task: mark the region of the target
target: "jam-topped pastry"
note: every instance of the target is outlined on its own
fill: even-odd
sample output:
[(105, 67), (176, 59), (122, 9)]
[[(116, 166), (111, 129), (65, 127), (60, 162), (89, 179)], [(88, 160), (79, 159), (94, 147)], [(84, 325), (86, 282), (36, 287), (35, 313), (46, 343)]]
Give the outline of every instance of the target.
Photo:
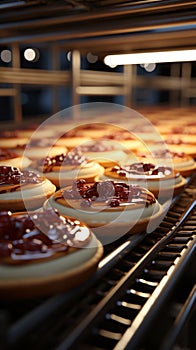
[(174, 135), (167, 135), (163, 138), (165, 138), (165, 142), (170, 152), (183, 152), (188, 155), (194, 158), (196, 158), (196, 140), (195, 135), (180, 135), (176, 134), (174, 138)]
[(19, 136), (17, 132), (13, 131), (4, 131), (6, 132), (1, 132), (0, 137), (0, 147), (6, 148), (10, 148), (9, 149), (17, 147), (17, 145), (23, 145), (28, 143), (28, 138), (22, 137)]
[(105, 169), (102, 179), (113, 179), (117, 181), (121, 180), (132, 184), (138, 184), (144, 187), (148, 188), (149, 191), (153, 192), (155, 196), (161, 198), (161, 197), (173, 195), (172, 192), (175, 194), (179, 193), (184, 187), (186, 181), (180, 174), (175, 172), (171, 167), (152, 164), (150, 163), (138, 162), (122, 166), (117, 166)]
[(33, 171), (24, 169), (22, 170), (18, 168), (14, 167), (6, 166), (0, 166), (0, 210), (11, 210), (13, 211), (36, 208), (40, 207), (43, 203), (49, 196), (55, 192), (56, 188), (49, 180), (44, 177), (42, 177), (37, 173)]
[(0, 212), (0, 262), (10, 264), (20, 264), (36, 262), (40, 261), (40, 259), (49, 259), (58, 257), (74, 251), (77, 249), (87, 245), (91, 238), (91, 232), (85, 225), (76, 220), (69, 218), (62, 217), (55, 209), (49, 208), (51, 209), (43, 209), (41, 212), (12, 214), (10, 211), (6, 212)]
[(119, 129), (119, 130), (110, 134), (107, 134), (101, 137), (100, 140), (112, 140), (116, 142), (118, 144), (124, 147), (125, 151), (132, 150), (136, 150), (140, 148), (142, 144), (140, 140), (135, 137), (134, 137), (132, 133), (124, 130), (123, 129)]
[(68, 166), (73, 167), (82, 165), (86, 164), (88, 160), (81, 152), (77, 151), (71, 151), (65, 154), (66, 153), (64, 153), (57, 155), (53, 157), (47, 157), (44, 159), (39, 160), (38, 163), (39, 166), (43, 166), (43, 172), (45, 173), (50, 172), (56, 169), (59, 170), (59, 167), (64, 166)]
[(58, 154), (67, 152), (67, 148), (64, 146), (62, 146), (57, 143), (54, 142), (56, 141), (52, 138), (40, 139), (36, 139), (32, 138), (27, 142), (23, 144), (19, 144), (14, 147), (14, 151), (23, 156), (27, 157), (32, 160), (37, 160), (50, 156), (52, 157), (58, 155)]
[(31, 163), (31, 161), (26, 157), (20, 155), (16, 152), (10, 149), (0, 147), (0, 166), (9, 166), (23, 168), (27, 168)]
[(103, 174), (104, 170), (102, 166), (95, 162), (91, 161), (84, 155), (79, 150), (75, 149), (66, 153), (60, 154), (54, 157), (47, 157), (37, 162), (36, 166), (39, 171), (43, 172), (48, 179), (53, 182), (56, 186), (61, 187), (72, 183), (78, 178), (84, 178), (88, 181), (94, 181), (95, 176), (99, 176)]
[(110, 239), (121, 237), (123, 229), (123, 234), (128, 232), (134, 233), (138, 233), (145, 230), (150, 220), (154, 221), (154, 220), (159, 218), (162, 212), (160, 204), (156, 201), (155, 196), (148, 190), (138, 185), (129, 185), (123, 182), (115, 182), (110, 180), (104, 181), (99, 181), (91, 183), (87, 183), (84, 179), (80, 179), (71, 186), (68, 186), (58, 191), (45, 203), (46, 207), (51, 206), (59, 210), (59, 212), (65, 215), (74, 216), (85, 223), (94, 230), (98, 237), (103, 239), (105, 234), (110, 236)]
[(103, 253), (103, 247), (87, 226), (80, 221), (69, 217), (60, 215), (57, 211), (51, 208), (47, 209), (37, 211), (13, 213), (6, 211), (0, 212), (0, 297), (8, 299), (21, 299), (48, 295), (65, 291), (80, 284), (91, 276), (96, 269), (99, 261)]
[(167, 150), (156, 150), (158, 151), (154, 151), (152, 154), (142, 153), (137, 153), (137, 158), (140, 159), (143, 163), (143, 161), (147, 162), (152, 162), (156, 161), (156, 164), (166, 166), (172, 166), (175, 171), (180, 173), (181, 175), (186, 177), (189, 176), (195, 171), (196, 167), (196, 163), (192, 157), (188, 155), (183, 152), (174, 152)]
[(91, 122), (87, 124), (83, 124), (75, 127), (68, 131), (68, 134), (73, 137), (80, 137), (85, 138), (96, 139), (103, 136), (103, 134), (111, 133), (113, 131), (115, 132), (117, 128), (116, 127), (115, 125), (108, 123), (96, 122), (98, 123), (92, 123), (92, 120)]
[(105, 167), (111, 166), (118, 163), (118, 162), (123, 160), (126, 159), (126, 151), (125, 147), (124, 147), (117, 142), (113, 140), (98, 140), (94, 141), (88, 142), (78, 147), (79, 150), (91, 160), (93, 160)]
[(71, 150), (84, 144), (92, 140), (90, 136), (88, 137), (87, 135), (86, 137), (78, 134), (77, 133), (75, 129), (71, 129), (62, 135), (61, 134), (57, 142), (57, 143), (59, 146), (63, 146), (67, 148), (69, 150)]

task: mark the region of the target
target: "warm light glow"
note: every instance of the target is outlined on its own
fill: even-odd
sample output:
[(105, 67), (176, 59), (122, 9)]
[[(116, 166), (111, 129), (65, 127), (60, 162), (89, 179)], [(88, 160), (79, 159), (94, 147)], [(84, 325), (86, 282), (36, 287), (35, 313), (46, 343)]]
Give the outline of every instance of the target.
[(90, 63), (94, 63), (98, 61), (98, 56), (93, 54), (90, 52), (88, 52), (87, 55), (87, 61)]
[(67, 54), (67, 59), (70, 63), (72, 56), (72, 54), (70, 50)]
[(37, 49), (29, 48), (24, 51), (24, 56), (27, 61), (32, 61), (30, 62), (34, 61), (34, 62), (38, 60), (39, 58), (39, 51)]
[(113, 55), (109, 55), (104, 58), (104, 63), (109, 66), (119, 65), (136, 64), (162, 63), (167, 62), (174, 62), (195, 61), (196, 59), (196, 50), (182, 50), (178, 51), (173, 51), (155, 52), (137, 53), (129, 54)]
[(155, 70), (156, 68), (156, 63), (147, 63), (149, 64), (144, 64), (144, 68), (147, 72), (151, 72)]
[(11, 62), (12, 58), (12, 54), (10, 50), (2, 50), (1, 54), (0, 56), (2, 61), (6, 63), (7, 63)]

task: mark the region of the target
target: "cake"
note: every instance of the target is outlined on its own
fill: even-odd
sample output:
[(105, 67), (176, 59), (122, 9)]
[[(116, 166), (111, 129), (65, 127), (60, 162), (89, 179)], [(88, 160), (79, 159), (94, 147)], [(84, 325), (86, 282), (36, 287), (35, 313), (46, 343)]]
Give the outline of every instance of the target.
[(122, 182), (115, 182), (110, 180), (88, 183), (84, 180), (80, 179), (71, 186), (68, 186), (58, 191), (47, 200), (44, 206), (56, 208), (61, 214), (66, 215), (73, 216), (86, 223), (87, 226), (91, 227), (93, 231), (104, 244), (110, 243), (125, 234), (141, 233), (147, 229), (154, 228), (158, 223), (162, 214), (162, 207), (157, 201), (152, 193), (143, 187), (136, 185), (128, 185)]
[(22, 299), (31, 297), (44, 296), (65, 291), (81, 283), (90, 277), (95, 270), (103, 252), (103, 248), (89, 229), (81, 222), (73, 218), (62, 216), (55, 210), (51, 209), (44, 209), (40, 211), (26, 213), (22, 212), (13, 214), (9, 211), (0, 212), (0, 273), (1, 277), (0, 284), (0, 296), (7, 299)]
[(40, 207), (47, 198), (55, 192), (56, 188), (49, 180), (41, 176), (33, 171), (27, 170), (22, 170), (18, 168), (7, 166), (0, 166), (0, 210), (10, 210), (14, 211), (34, 209)]

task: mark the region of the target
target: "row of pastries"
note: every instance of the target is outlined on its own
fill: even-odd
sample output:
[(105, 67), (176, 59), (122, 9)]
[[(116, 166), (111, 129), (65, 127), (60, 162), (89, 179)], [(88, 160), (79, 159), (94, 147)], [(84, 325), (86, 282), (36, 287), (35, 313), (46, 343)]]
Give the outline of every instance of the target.
[(154, 230), (162, 220), (172, 198), (182, 192), (189, 178), (195, 171), (196, 145), (195, 141), (196, 125), (193, 110), (151, 110), (141, 111), (146, 117), (140, 120), (129, 118), (118, 118), (118, 123), (112, 122), (112, 115), (94, 124), (88, 120), (79, 124), (65, 120), (41, 127), (37, 125), (30, 127), (2, 131), (0, 138), (0, 272), (3, 277), (0, 283), (0, 295), (7, 298), (29, 297), (54, 293), (66, 290), (84, 281), (95, 271), (103, 253), (105, 244), (109, 244), (125, 235), (148, 233)]

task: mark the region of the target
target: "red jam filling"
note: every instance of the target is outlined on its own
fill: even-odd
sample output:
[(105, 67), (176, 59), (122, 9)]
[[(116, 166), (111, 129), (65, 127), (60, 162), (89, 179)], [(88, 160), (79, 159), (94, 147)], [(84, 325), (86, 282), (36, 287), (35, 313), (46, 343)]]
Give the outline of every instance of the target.
[(40, 175), (35, 173), (35, 172), (27, 170), (20, 170), (19, 168), (7, 166), (0, 166), (0, 193), (4, 193), (8, 191), (6, 190), (1, 190), (1, 186), (8, 185), (17, 185), (36, 184), (40, 183), (44, 180), (43, 179)]
[(41, 166), (43, 166), (43, 169), (44, 173), (50, 172), (52, 171), (54, 167), (59, 166), (79, 166), (83, 164), (87, 163), (87, 158), (78, 150), (76, 151), (71, 151), (66, 154), (63, 154), (57, 155), (53, 157), (46, 157), (46, 158), (39, 161), (38, 160), (38, 165)]
[(133, 163), (133, 164), (122, 167), (118, 166), (114, 166), (111, 170), (111, 171), (116, 173), (121, 176), (125, 177), (130, 174), (137, 175), (148, 175), (166, 176), (170, 175), (172, 172), (172, 168), (163, 166), (157, 166), (153, 164), (149, 163), (146, 163), (140, 162), (138, 163)]
[(143, 188), (137, 185), (130, 185), (123, 183), (119, 182), (119, 183), (109, 180), (101, 182), (96, 182), (92, 184), (86, 183), (85, 179), (80, 179), (74, 182), (71, 189), (65, 189), (62, 194), (65, 199), (81, 199), (81, 207), (89, 207), (95, 202), (104, 202), (105, 205), (109, 207), (119, 207), (123, 203), (129, 203), (136, 204), (144, 203), (148, 206), (156, 201), (154, 195), (149, 196), (149, 192)]
[(9, 263), (24, 262), (29, 262), (37, 259), (50, 257), (57, 253), (67, 252), (71, 246), (78, 248), (86, 244), (90, 236), (90, 230), (84, 239), (79, 240), (77, 233), (82, 230), (80, 225), (79, 227), (79, 221), (76, 221), (60, 216), (58, 212), (54, 209), (50, 208), (51, 209), (43, 209), (43, 212), (13, 216), (10, 212), (0, 212), (0, 261), (7, 262), (5, 258), (9, 258)]

